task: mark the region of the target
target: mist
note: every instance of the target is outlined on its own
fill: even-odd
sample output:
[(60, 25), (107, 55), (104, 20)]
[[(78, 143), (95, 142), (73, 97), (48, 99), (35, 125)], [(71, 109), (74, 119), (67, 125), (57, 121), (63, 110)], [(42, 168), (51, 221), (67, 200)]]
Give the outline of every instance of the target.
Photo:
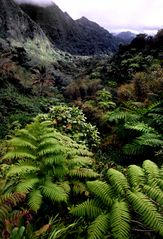
[(14, 1), (20, 4), (21, 3), (32, 3), (37, 5), (46, 6), (51, 4), (55, 2), (52, 0), (16, 0)]
[(44, 6), (51, 4), (54, 2), (64, 11), (68, 12), (68, 13), (73, 19), (77, 19), (83, 16), (87, 17), (88, 19), (96, 22), (103, 27), (113, 32), (117, 32), (123, 30), (129, 30), (133, 31), (137, 33), (139, 32), (154, 33), (159, 29), (163, 28), (163, 1), (161, 0), (108, 0), (76, 0), (78, 1), (72, 0), (14, 0), (20, 3), (32, 3)]

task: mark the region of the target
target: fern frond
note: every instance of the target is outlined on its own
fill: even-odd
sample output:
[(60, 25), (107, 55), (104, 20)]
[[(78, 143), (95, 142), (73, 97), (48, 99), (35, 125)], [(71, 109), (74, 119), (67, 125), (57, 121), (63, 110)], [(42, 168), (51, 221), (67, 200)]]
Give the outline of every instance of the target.
[(149, 160), (146, 160), (144, 161), (142, 166), (147, 176), (148, 184), (149, 185), (155, 187), (157, 187), (158, 183), (158, 179), (160, 179), (160, 171), (157, 165), (153, 162)]
[(145, 147), (153, 147), (153, 148), (162, 146), (163, 144), (163, 140), (161, 140), (159, 135), (157, 134), (148, 133), (144, 133), (142, 136), (138, 137), (135, 139), (130, 143), (125, 145), (123, 148), (124, 153), (130, 155), (142, 154), (144, 151)]
[(144, 161), (142, 166), (145, 171), (147, 175), (149, 175), (154, 178), (160, 178), (160, 171), (157, 165), (153, 162), (149, 160), (146, 160)]
[(67, 173), (68, 175), (68, 171), (69, 172), (67, 168), (62, 165), (55, 165), (53, 168), (53, 176), (59, 178), (63, 178)]
[(63, 188), (66, 193), (69, 194), (71, 189), (68, 181), (63, 181), (65, 182), (59, 182), (58, 185)]
[(58, 164), (58, 165), (62, 164), (66, 162), (66, 155), (62, 154), (55, 154), (57, 155), (54, 154), (50, 156), (44, 158), (44, 161), (45, 165), (51, 165)]
[(152, 187), (148, 185), (145, 185), (143, 188), (144, 193), (147, 195), (149, 195), (147, 196), (161, 205), (163, 205), (163, 191), (158, 187)]
[(155, 130), (147, 124), (146, 124), (143, 122), (135, 122), (137, 123), (133, 123), (131, 124), (127, 123), (125, 124), (125, 128), (134, 130), (139, 132), (146, 133), (150, 133), (155, 132)]
[(123, 147), (123, 152), (128, 155), (133, 155), (142, 154), (144, 151), (144, 145), (140, 144), (139, 143), (137, 140), (133, 140), (131, 143), (127, 144)]
[(17, 130), (16, 137), (18, 137), (26, 141), (30, 142), (35, 145), (36, 141), (37, 143), (37, 138), (35, 137), (33, 133), (32, 133), (27, 129), (20, 129), (18, 132)]
[(87, 189), (85, 184), (79, 181), (73, 181), (73, 191), (76, 195), (81, 194), (85, 193), (83, 194), (88, 195), (89, 195), (89, 193)]
[(150, 134), (145, 134), (138, 138), (138, 139), (140, 142), (141, 143), (146, 146), (154, 147), (158, 147), (163, 146), (163, 140), (162, 140), (160, 135), (159, 134), (155, 134), (149, 133)]
[(33, 160), (37, 159), (36, 158), (36, 156), (30, 152), (25, 151), (17, 149), (14, 150), (9, 152), (2, 158), (7, 159), (18, 159), (23, 158), (23, 159), (25, 158)]
[(33, 151), (33, 150), (37, 149), (36, 148), (35, 144), (31, 143), (32, 142), (27, 140), (29, 139), (25, 139), (22, 137), (17, 137), (13, 138), (9, 141), (10, 145), (11, 145), (18, 148), (18, 147), (21, 148), (19, 147), (23, 148), (21, 147), (25, 148), (28, 148)]
[(163, 223), (162, 216), (157, 212), (157, 208), (155, 206), (143, 193), (139, 192), (129, 192), (128, 198), (135, 211), (136, 212), (137, 212), (146, 225), (158, 232), (163, 236)]
[(112, 168), (108, 170), (107, 175), (110, 183), (112, 187), (118, 195), (124, 195), (128, 189), (129, 187), (126, 177), (120, 172)]
[(42, 195), (40, 190), (32, 190), (29, 195), (28, 204), (29, 206), (32, 210), (37, 212), (40, 208), (42, 203)]
[(36, 172), (40, 169), (38, 167), (31, 165), (12, 165), (9, 170), (7, 174), (7, 177), (10, 177), (16, 175), (23, 175), (28, 174), (32, 172)]
[(45, 156), (50, 154), (51, 155), (59, 154), (63, 152), (64, 152), (63, 147), (62, 147), (58, 145), (57, 148), (54, 144), (53, 146), (51, 145), (43, 149), (39, 150), (38, 155), (39, 156)]
[(27, 193), (32, 189), (34, 188), (35, 184), (36, 184), (40, 181), (39, 180), (38, 178), (28, 178), (20, 180), (16, 187), (16, 191), (18, 192), (22, 192)]
[(134, 112), (124, 111), (114, 110), (113, 112), (109, 113), (107, 117), (108, 121), (112, 122), (113, 121), (117, 122), (121, 120), (129, 121), (133, 120), (131, 121), (138, 121), (140, 119), (140, 115), (136, 114), (132, 113)]
[(112, 207), (111, 214), (110, 219), (111, 217), (111, 226), (112, 234), (115, 239), (127, 239), (129, 238), (130, 226), (130, 215), (127, 202), (121, 201), (116, 200), (113, 205)]
[(56, 184), (51, 182), (52, 181), (46, 181), (44, 185), (42, 186), (40, 186), (41, 191), (44, 195), (44, 196), (48, 198), (54, 202), (67, 202), (68, 195), (64, 189), (60, 186)]
[(144, 177), (144, 173), (142, 168), (136, 165), (130, 165), (128, 168), (128, 174), (127, 172), (128, 177), (131, 187), (136, 188), (143, 184), (145, 180)]
[(72, 158), (69, 162), (69, 164), (73, 166), (73, 165), (78, 166), (82, 166), (91, 165), (92, 163), (92, 159), (88, 157), (80, 156), (76, 156)]
[(77, 167), (75, 168), (71, 170), (70, 169), (69, 175), (72, 177), (87, 178), (95, 178), (99, 176), (98, 173), (95, 172), (91, 169)]
[(73, 207), (70, 211), (71, 214), (75, 216), (83, 217), (94, 218), (98, 217), (102, 212), (102, 209), (98, 207), (98, 206), (95, 200), (91, 199), (93, 200), (88, 200), (80, 204), (75, 207)]
[(162, 126), (163, 124), (163, 116), (159, 114), (155, 113), (149, 113), (148, 116), (154, 119), (151, 120), (154, 121), (157, 125)]
[(14, 192), (16, 193), (5, 194), (0, 197), (0, 222), (2, 223), (7, 217), (9, 213), (12, 209), (12, 207), (17, 206), (20, 202), (24, 201), (25, 197), (25, 194), (24, 193)]
[(108, 214), (102, 214), (98, 216), (91, 224), (88, 229), (88, 239), (100, 239), (104, 238), (104, 234), (105, 236), (108, 232), (109, 225), (110, 221), (110, 215)]
[(100, 198), (100, 199), (105, 205), (110, 206), (112, 205), (112, 199), (113, 193), (111, 188), (107, 183), (97, 180), (95, 181), (93, 181), (87, 182), (87, 186), (90, 191), (91, 192), (99, 198)]

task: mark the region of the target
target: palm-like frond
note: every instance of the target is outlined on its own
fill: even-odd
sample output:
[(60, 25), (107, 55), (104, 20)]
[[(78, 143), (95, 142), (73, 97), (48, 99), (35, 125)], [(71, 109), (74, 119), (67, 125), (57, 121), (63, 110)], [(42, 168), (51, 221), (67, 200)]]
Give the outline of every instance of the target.
[(128, 168), (128, 177), (131, 187), (135, 188), (138, 187), (138, 189), (140, 185), (144, 184), (144, 172), (142, 168), (136, 165), (130, 165)]
[(31, 177), (33, 178), (29, 178), (23, 179), (20, 181), (19, 182), (16, 187), (16, 191), (18, 192), (22, 192), (27, 193), (34, 188), (34, 187), (38, 182), (39, 184), (39, 179), (37, 178)]
[(151, 176), (153, 178), (160, 178), (160, 171), (157, 165), (153, 162), (149, 160), (146, 160), (144, 161), (142, 166), (148, 176)]
[(88, 182), (87, 181), (87, 186), (90, 192), (96, 195), (105, 205), (110, 206), (112, 205), (112, 200), (113, 192), (111, 187), (107, 183), (97, 180), (96, 181)]
[(97, 217), (91, 224), (88, 229), (88, 239), (100, 239), (104, 237), (108, 232), (108, 228), (110, 223), (110, 215), (108, 214), (102, 214), (98, 216)]
[(40, 190), (34, 190), (30, 192), (29, 197), (28, 204), (30, 208), (34, 211), (36, 211), (41, 207), (42, 201), (42, 195)]
[(26, 150), (26, 151), (22, 149), (21, 150), (19, 149), (14, 149), (14, 150), (7, 153), (4, 157), (4, 159), (18, 159), (22, 158), (22, 159), (26, 158), (28, 159), (35, 160), (36, 158), (36, 156), (29, 151)]
[(10, 168), (10, 169), (7, 174), (8, 177), (16, 175), (22, 175), (29, 174), (33, 172), (37, 172), (39, 170), (38, 167), (31, 165), (12, 165)]
[(112, 234), (115, 239), (125, 239), (129, 238), (130, 232), (130, 215), (127, 202), (121, 201), (116, 200), (113, 205), (112, 207), (111, 214), (111, 226)]
[(129, 200), (135, 211), (136, 212), (137, 212), (144, 222), (145, 224), (161, 234), (163, 237), (163, 222), (162, 217), (157, 211), (157, 209), (153, 203), (142, 193), (141, 192), (137, 192), (133, 193), (134, 192), (129, 192), (129, 197), (128, 195)]
[(155, 130), (147, 124), (146, 124), (143, 122), (135, 122), (135, 123), (133, 122), (132, 124), (130, 123), (131, 124), (127, 123), (125, 124), (125, 128), (128, 129), (129, 129), (141, 132), (142, 133), (150, 133), (155, 132)]
[(95, 172), (91, 169), (85, 168), (75, 167), (74, 169), (70, 170), (69, 175), (72, 177), (87, 178), (96, 178), (98, 175), (99, 174)]
[(71, 214), (76, 216), (90, 218), (95, 218), (101, 214), (102, 213), (102, 209), (99, 207), (98, 206), (96, 201), (94, 200), (88, 200), (84, 202), (77, 206), (72, 208), (70, 212), (71, 212)]
[(41, 191), (44, 196), (48, 198), (54, 202), (56, 201), (59, 202), (67, 202), (68, 195), (63, 188), (63, 187), (60, 186), (56, 184), (51, 182), (52, 181), (46, 181), (44, 185), (40, 187)]
[(150, 198), (154, 201), (160, 204), (161, 205), (163, 205), (163, 191), (157, 186), (153, 187), (148, 185), (145, 185), (143, 188), (144, 193), (150, 197), (148, 198)]
[[(88, 168), (93, 162), (90, 157), (92, 157), (92, 153), (89, 152), (86, 147), (78, 144), (66, 136), (64, 136), (51, 127), (52, 122), (46, 121), (40, 122), (37, 117), (34, 122), (26, 126), (25, 129), (19, 130), (13, 138), (9, 142), (9, 152), (5, 155), (4, 159), (11, 159), (12, 163), (9, 167), (7, 174), (8, 180), (12, 180), (17, 191), (28, 193), (28, 203), (33, 210), (37, 211), (41, 205), (42, 200), (42, 196), (48, 198), (52, 201), (63, 202), (67, 202), (68, 194), (70, 190), (69, 185), (63, 182), (65, 177), (73, 179), (71, 178), (93, 178), (99, 176), (92, 169)], [(36, 203), (32, 201), (34, 197), (36, 199)]]
[(31, 140), (26, 138), (20, 137), (14, 137), (16, 138), (12, 138), (9, 142), (12, 146), (15, 146), (21, 148), (19, 147), (24, 148), (26, 148), (30, 150), (31, 151), (37, 150), (35, 149), (37, 148), (35, 144), (34, 143), (36, 142), (31, 142)]
[(81, 166), (90, 165), (92, 164), (92, 159), (90, 157), (86, 157), (82, 156), (84, 157), (78, 156), (74, 157), (73, 157), (69, 163), (70, 164), (73, 166), (73, 165), (77, 166)]
[(123, 148), (124, 153), (130, 155), (142, 154), (145, 150), (145, 148), (149, 147), (154, 148), (155, 148), (159, 147), (163, 145), (163, 141), (160, 136), (156, 133), (144, 133), (142, 136), (138, 137), (135, 139), (130, 143), (125, 145)]
[(113, 121), (117, 122), (121, 120), (128, 121), (137, 121), (139, 120), (141, 116), (135, 113), (135, 114), (131, 111), (132, 112), (128, 111), (122, 111), (115, 109), (117, 110), (115, 110), (107, 115), (107, 117), (106, 117), (108, 121), (112, 122)]
[(126, 189), (127, 191), (129, 187), (126, 177), (123, 175), (124, 174), (116, 170), (111, 168), (112, 169), (109, 169), (107, 174), (111, 185), (115, 192), (120, 195), (124, 195), (126, 193)]
[[(108, 176), (108, 183), (99, 181), (99, 180), (87, 182), (88, 191), (90, 192), (89, 197), (93, 196), (93, 199), (88, 200), (72, 208), (71, 213), (76, 216), (85, 217), (90, 220), (95, 219), (91, 223), (88, 229), (88, 238), (99, 239), (103, 239), (105, 235), (117, 239), (130, 238), (130, 224), (132, 217), (129, 208), (137, 213), (138, 219), (144, 228), (150, 228), (162, 236), (163, 234), (163, 222), (161, 214), (163, 199), (163, 183), (161, 170), (157, 166), (156, 164), (148, 160), (143, 163), (143, 168), (132, 164), (125, 172), (125, 175), (122, 173), (114, 169), (109, 169), (107, 174)], [(109, 215), (109, 218), (106, 216)]]

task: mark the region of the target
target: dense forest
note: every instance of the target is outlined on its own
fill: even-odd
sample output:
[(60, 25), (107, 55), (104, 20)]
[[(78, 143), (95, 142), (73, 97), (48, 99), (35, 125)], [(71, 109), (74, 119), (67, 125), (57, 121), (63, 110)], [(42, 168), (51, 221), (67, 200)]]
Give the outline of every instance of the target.
[[(113, 54), (89, 56), (72, 56), (68, 53), (54, 61), (52, 55), (40, 53), (44, 56), (40, 59), (33, 57), (33, 52), (37, 50), (31, 42), (28, 46), (18, 46), (4, 47), (4, 42), (0, 42), (0, 169), (0, 234), (2, 239), (43, 239), (72, 238), (105, 239), (109, 238), (120, 239), (158, 239), (163, 237), (163, 76), (163, 30), (161, 30), (153, 37), (143, 34), (139, 34), (128, 44), (119, 46), (119, 50)], [(28, 54), (27, 47), (32, 53)]]

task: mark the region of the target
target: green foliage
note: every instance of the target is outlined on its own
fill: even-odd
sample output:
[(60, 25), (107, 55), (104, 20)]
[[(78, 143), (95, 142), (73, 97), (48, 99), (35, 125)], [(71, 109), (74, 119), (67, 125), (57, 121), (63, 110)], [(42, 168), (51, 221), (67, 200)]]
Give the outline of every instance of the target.
[[(73, 215), (86, 218), (90, 224), (88, 228), (88, 238), (97, 239), (104, 238), (105, 235), (110, 236), (117, 239), (130, 238), (131, 230), (141, 231), (143, 226), (144, 232), (150, 228), (161, 236), (163, 236), (162, 206), (163, 193), (160, 183), (163, 179), (161, 172), (162, 172), (156, 164), (146, 159), (143, 164), (142, 168), (135, 165), (131, 165), (124, 174), (114, 169), (109, 169), (107, 174), (109, 183), (98, 181), (87, 182), (87, 186), (92, 195), (91, 199), (76, 206), (70, 210)], [(135, 222), (132, 229), (131, 226), (133, 220)], [(136, 216), (137, 220), (134, 220)], [(135, 216), (133, 213), (134, 210)]]
[(52, 122), (46, 121), (40, 122), (37, 118), (34, 122), (28, 125), (23, 129), (18, 130), (15, 136), (14, 136), (8, 141), (9, 149), (8, 153), (4, 156), (4, 160), (11, 160), (12, 164), (11, 164), (7, 173), (8, 184), (11, 183), (17, 185), (12, 189), (28, 195), (28, 204), (31, 209), (35, 211), (38, 211), (42, 204), (43, 198), (47, 198), (53, 202), (67, 202), (70, 189), (68, 184), (65, 181), (66, 176), (71, 180), (82, 177), (83, 179), (88, 178), (93, 178), (99, 175), (87, 166), (92, 163), (91, 154), (84, 145), (82, 147), (66, 136), (64, 136), (52, 128)]
[(10, 239), (25, 239), (25, 237), (23, 236), (25, 229), (25, 227), (23, 226), (19, 227), (21, 228), (17, 228), (15, 227), (12, 231), (12, 232), (10, 236)]
[(97, 96), (98, 106), (103, 109), (106, 110), (114, 109), (116, 107), (116, 103), (114, 103), (112, 97), (111, 93), (104, 88), (104, 89), (101, 90), (97, 92)]
[(65, 133), (74, 140), (78, 142), (78, 143), (85, 144), (91, 148), (96, 146), (99, 144), (100, 140), (99, 133), (96, 127), (97, 126), (94, 126), (90, 123), (88, 123), (86, 118), (83, 112), (77, 107), (72, 107), (65, 105), (61, 106), (54, 106), (50, 108), (50, 112), (48, 114), (48, 119), (49, 117), (51, 121), (52, 120), (54, 127), (60, 131), (61, 132)]
[[(163, 147), (162, 128), (163, 121), (162, 114), (162, 107), (161, 109), (162, 102), (158, 102), (146, 108), (135, 106), (135, 109), (130, 109), (124, 108), (123, 110), (115, 109), (114, 111), (107, 113), (105, 117), (106, 121), (114, 125), (113, 130), (114, 134), (116, 133), (122, 145), (122, 150), (124, 154), (130, 156), (142, 155), (145, 157), (147, 154), (149, 158), (148, 152), (151, 152), (151, 156), (152, 156)], [(158, 127), (159, 124), (162, 127)]]

